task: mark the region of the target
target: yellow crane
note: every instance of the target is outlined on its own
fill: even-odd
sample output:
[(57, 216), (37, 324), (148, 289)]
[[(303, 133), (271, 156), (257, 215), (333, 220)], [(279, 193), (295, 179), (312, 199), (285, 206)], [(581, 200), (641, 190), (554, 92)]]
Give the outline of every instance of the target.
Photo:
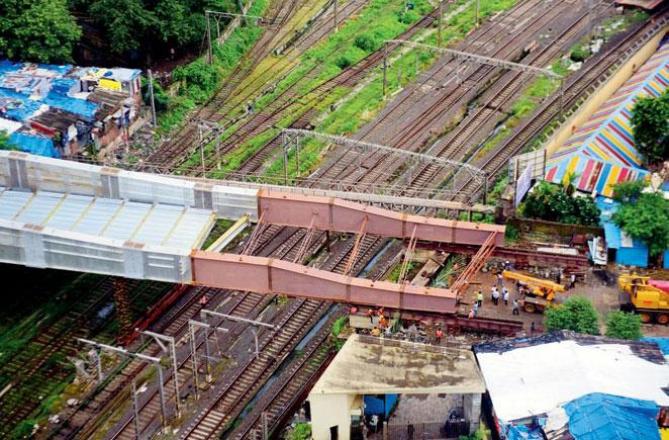
[(504, 278), (514, 280), (520, 282), (522, 291), (524, 298), (520, 300), (524, 310), (529, 313), (542, 312), (545, 308), (551, 304), (554, 299), (556, 292), (563, 292), (566, 290), (564, 286), (549, 280), (533, 277), (522, 273), (505, 270), (502, 274)]
[(625, 274), (618, 277), (618, 284), (624, 293), (621, 297), (621, 309), (625, 311), (632, 311), (638, 313), (643, 323), (650, 323), (654, 321), (665, 326), (669, 323), (669, 282), (658, 280), (654, 280), (646, 276), (641, 276), (634, 274)]

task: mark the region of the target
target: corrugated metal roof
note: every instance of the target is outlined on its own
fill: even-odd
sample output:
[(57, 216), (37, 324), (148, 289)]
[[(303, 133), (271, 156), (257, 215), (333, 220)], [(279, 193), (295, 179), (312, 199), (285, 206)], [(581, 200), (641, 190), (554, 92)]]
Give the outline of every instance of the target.
[(569, 175), (577, 175), (576, 186), (579, 190), (612, 196), (612, 185), (620, 182), (641, 179), (649, 173), (641, 167), (642, 157), (635, 147), (631, 121), (632, 109), (636, 101), (643, 96), (660, 96), (669, 86), (669, 44), (664, 43), (657, 51), (597, 112), (593, 114), (587, 122), (577, 129), (565, 144), (548, 160), (545, 180), (559, 184)]
[(152, 245), (160, 245), (183, 249), (198, 248), (214, 224), (215, 214), (210, 210), (171, 205), (133, 202), (88, 196), (40, 191), (36, 193), (4, 189), (0, 187), (0, 218), (15, 221), (92, 235)]

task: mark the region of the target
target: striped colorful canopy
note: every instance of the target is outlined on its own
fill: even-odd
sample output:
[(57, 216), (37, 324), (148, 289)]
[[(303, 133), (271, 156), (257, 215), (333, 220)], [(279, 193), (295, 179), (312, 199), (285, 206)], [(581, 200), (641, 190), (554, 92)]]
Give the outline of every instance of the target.
[(564, 182), (571, 174), (575, 176), (574, 184), (579, 190), (601, 194), (610, 197), (613, 191), (612, 185), (624, 181), (644, 178), (649, 173), (641, 167), (642, 160), (641, 155), (635, 147), (631, 121), (631, 112), (635, 102), (642, 96), (660, 96), (669, 86), (669, 42), (664, 41), (655, 54), (595, 113), (569, 139), (547, 162), (545, 180), (556, 183)]

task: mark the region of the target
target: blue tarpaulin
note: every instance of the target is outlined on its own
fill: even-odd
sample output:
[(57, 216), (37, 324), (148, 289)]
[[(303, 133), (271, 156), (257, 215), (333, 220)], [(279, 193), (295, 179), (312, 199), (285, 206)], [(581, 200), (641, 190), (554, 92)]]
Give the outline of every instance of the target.
[(9, 137), (9, 143), (17, 147), (22, 151), (49, 157), (60, 158), (60, 153), (54, 146), (53, 141), (49, 138), (22, 132), (14, 132)]
[(643, 341), (652, 342), (656, 343), (659, 347), (661, 351), (665, 356), (669, 356), (669, 337), (645, 337), (641, 339)]
[(653, 401), (641, 400), (601, 393), (591, 393), (567, 403), (564, 408), (569, 418), (569, 431), (576, 440), (608, 440), (612, 439), (625, 440), (660, 440), (657, 419), (659, 408)]
[(375, 414), (381, 416), (383, 416), (387, 418), (397, 402), (398, 396), (397, 394), (388, 394), (384, 395), (365, 395), (364, 398), (365, 415), (368, 416)]
[(646, 244), (636, 239), (632, 239), (632, 246), (624, 246), (621, 229), (614, 223), (612, 217), (620, 204), (599, 195), (596, 199), (596, 204), (599, 208), (601, 212), (600, 219), (600, 223), (604, 230), (607, 249), (616, 249), (616, 263), (622, 265), (627, 265), (639, 267), (648, 267), (648, 249)]

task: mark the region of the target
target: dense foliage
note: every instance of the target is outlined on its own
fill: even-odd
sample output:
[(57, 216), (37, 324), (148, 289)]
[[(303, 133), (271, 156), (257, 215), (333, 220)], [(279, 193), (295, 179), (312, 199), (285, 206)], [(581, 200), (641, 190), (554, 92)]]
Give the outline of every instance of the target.
[(592, 199), (588, 197), (573, 197), (567, 187), (555, 185), (545, 182), (541, 182), (527, 197), (522, 206), (521, 213), (526, 217), (571, 224), (594, 225), (598, 223), (600, 212)]
[(632, 111), (632, 124), (634, 133), (635, 145), (643, 155), (647, 164), (655, 164), (663, 161), (669, 158), (669, 92), (666, 92), (658, 98), (641, 98), (636, 102)]
[(289, 440), (307, 440), (311, 438), (311, 425), (308, 423), (297, 423), (293, 428), (288, 431), (287, 438)]
[(4, 57), (39, 62), (66, 62), (71, 61), (74, 46), (81, 36), (81, 30), (69, 10), (65, 0), (1, 0), (0, 5), (0, 58)]
[(631, 181), (622, 182), (613, 186), (613, 199), (621, 203), (632, 202), (636, 200), (640, 196), (644, 189), (647, 185), (645, 181), (641, 180), (635, 180)]
[(607, 314), (606, 325), (606, 336), (613, 338), (637, 340), (642, 337), (641, 328), (641, 320), (639, 315), (632, 313), (627, 313), (620, 311), (615, 311)]
[(613, 216), (614, 222), (626, 232), (629, 236), (643, 241), (648, 245), (651, 256), (656, 256), (661, 254), (665, 249), (669, 248), (669, 201), (666, 200), (661, 193), (641, 193), (634, 199), (622, 204), (618, 210)]
[(8, 140), (8, 136), (5, 130), (0, 130), (0, 150), (6, 150), (10, 148), (10, 145)]
[(549, 331), (560, 330), (571, 330), (580, 333), (591, 334), (595, 335), (599, 334), (598, 314), (591, 302), (587, 298), (575, 296), (568, 299), (562, 304), (548, 308), (545, 312), (545, 323), (546, 327)]
[[(0, 2), (0, 56), (20, 60), (42, 62), (71, 62), (73, 50), (83, 34), (74, 17), (81, 17), (86, 26), (86, 32), (92, 36), (86, 39), (86, 46), (102, 51), (107, 51), (121, 56), (139, 59), (156, 55), (164, 56), (178, 53), (184, 49), (193, 48), (202, 44), (206, 27), (204, 11), (208, 9), (225, 12), (239, 12), (239, 2), (235, 0), (69, 0), (4, 0)], [(215, 39), (216, 26), (213, 18), (211, 22)], [(221, 27), (225, 26), (227, 19), (222, 19)]]
[(156, 53), (165, 53), (172, 50), (177, 51), (181, 48), (194, 46), (202, 42), (206, 26), (204, 11), (209, 10), (239, 12), (237, 4), (229, 0), (93, 0), (86, 2), (77, 2), (77, 9), (89, 15), (103, 32), (110, 51), (119, 54), (126, 54), (130, 51), (138, 51), (145, 55)]

